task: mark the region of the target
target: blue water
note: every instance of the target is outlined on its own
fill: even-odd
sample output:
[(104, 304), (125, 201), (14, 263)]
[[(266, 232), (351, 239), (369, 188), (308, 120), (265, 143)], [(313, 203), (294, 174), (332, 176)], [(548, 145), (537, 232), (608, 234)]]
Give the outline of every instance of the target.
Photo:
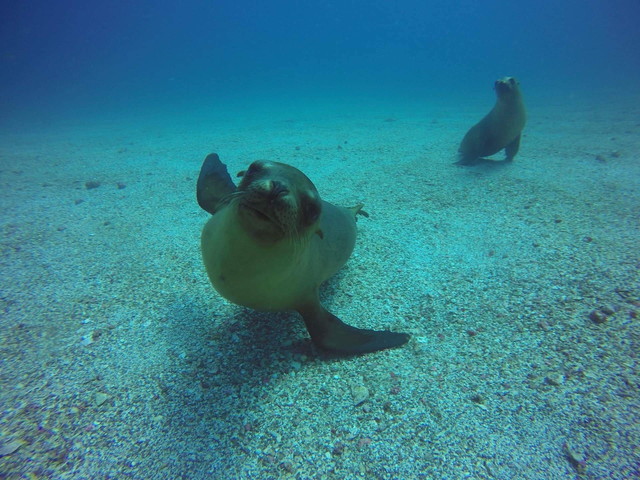
[(202, 108), (236, 99), (251, 102), (296, 102), (311, 99), (327, 100), (359, 97), (365, 101), (446, 100), (465, 90), (485, 92), (499, 75), (519, 76), (528, 96), (559, 97), (578, 92), (585, 95), (620, 94), (636, 91), (640, 81), (639, 31), (640, 3), (635, 0), (503, 1), (350, 1), (148, 1), (6, 1), (0, 4), (0, 109), (3, 119), (81, 118), (92, 115)]
[[(420, 479), (587, 480), (640, 478), (639, 369), (640, 268), (638, 231), (640, 206), (640, 0), (439, 1), (269, 0), (4, 0), (0, 2), (0, 380), (0, 478), (113, 479)], [(298, 167), (313, 180), (323, 199), (343, 206), (364, 202), (369, 218), (359, 218), (356, 250), (344, 269), (322, 289), (322, 302), (346, 322), (358, 327), (410, 332), (413, 340), (398, 350), (347, 359), (328, 358), (313, 348), (297, 313), (257, 313), (224, 301), (209, 284), (200, 254), (200, 231), (210, 216), (196, 204), (196, 183), (202, 159), (216, 150), (233, 175), (257, 159), (279, 160)], [(510, 74), (520, 80), (529, 115), (516, 161), (465, 168), (452, 165), (463, 134), (492, 107), (494, 79)], [(365, 387), (370, 395), (363, 405), (354, 405), (354, 387)]]

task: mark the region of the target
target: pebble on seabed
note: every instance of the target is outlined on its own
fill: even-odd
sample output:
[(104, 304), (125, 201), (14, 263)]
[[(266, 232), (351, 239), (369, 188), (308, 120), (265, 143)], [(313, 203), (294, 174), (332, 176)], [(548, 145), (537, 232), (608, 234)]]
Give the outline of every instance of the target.
[(109, 396), (109, 395), (106, 394), (101, 392), (99, 392), (95, 394), (95, 402), (97, 406), (101, 406), (102, 405), (108, 400)]
[(352, 391), (353, 401), (354, 406), (358, 406), (368, 399), (369, 395), (369, 391), (365, 386), (361, 385), (356, 386), (352, 387)]

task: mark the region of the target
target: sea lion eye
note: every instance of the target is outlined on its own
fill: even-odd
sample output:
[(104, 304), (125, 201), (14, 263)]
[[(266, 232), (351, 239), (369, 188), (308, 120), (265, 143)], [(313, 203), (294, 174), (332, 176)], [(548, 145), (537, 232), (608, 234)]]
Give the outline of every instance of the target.
[(516, 84), (516, 80), (514, 78), (510, 78), (509, 81), (509, 82), (511, 85), (515, 85)]

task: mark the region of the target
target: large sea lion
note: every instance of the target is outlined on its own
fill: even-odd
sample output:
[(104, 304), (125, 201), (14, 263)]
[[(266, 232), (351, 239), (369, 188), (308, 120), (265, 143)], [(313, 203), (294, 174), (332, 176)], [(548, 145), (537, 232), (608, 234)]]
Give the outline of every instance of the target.
[(344, 323), (321, 305), (318, 290), (320, 285), (342, 267), (354, 249), (356, 233), (355, 216), (363, 205), (350, 208), (338, 207), (322, 200), (312, 182), (299, 170), (283, 163), (259, 161), (250, 164), (237, 188), (217, 154), (211, 154), (204, 160), (197, 184), (197, 198), (200, 206), (213, 215), (202, 231), (201, 246), (204, 263), (211, 283), (220, 294), (233, 303), (263, 311), (281, 311), (294, 310), (300, 313), (313, 342), (322, 349), (349, 354), (370, 352), (402, 345), (408, 341), (409, 334), (358, 329)]
[(506, 155), (506, 161), (512, 161), (519, 149), (521, 134), (526, 121), (526, 111), (518, 81), (512, 77), (505, 77), (496, 81), (494, 85), (497, 97), (494, 107), (486, 116), (466, 133), (458, 149), (458, 164), (467, 165), (478, 163), (485, 157), (495, 154), (504, 148)]

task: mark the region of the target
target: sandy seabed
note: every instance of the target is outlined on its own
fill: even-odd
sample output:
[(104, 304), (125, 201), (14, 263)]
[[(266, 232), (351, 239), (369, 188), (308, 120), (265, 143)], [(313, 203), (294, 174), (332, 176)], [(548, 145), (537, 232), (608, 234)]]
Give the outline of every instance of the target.
[[(228, 112), (197, 118), (166, 117), (15, 129), (0, 132), (0, 172), (2, 219), (0, 298), (0, 478), (134, 479), (628, 479), (640, 477), (640, 381), (638, 370), (640, 344), (640, 101), (599, 105), (573, 103), (531, 107), (520, 153), (514, 163), (459, 167), (451, 164), (462, 134), (485, 113), (486, 105), (460, 112), (434, 107), (311, 110)], [(334, 358), (316, 351), (297, 315), (259, 313), (227, 303), (211, 288), (200, 260), (199, 234), (208, 216), (195, 202), (195, 183), (202, 159), (215, 150), (234, 173), (256, 159), (280, 160), (304, 170), (325, 200), (346, 206), (362, 201), (371, 217), (359, 219), (356, 251), (345, 267), (323, 290), (323, 302), (347, 323), (361, 327), (411, 332), (413, 340), (402, 348), (351, 358)]]

